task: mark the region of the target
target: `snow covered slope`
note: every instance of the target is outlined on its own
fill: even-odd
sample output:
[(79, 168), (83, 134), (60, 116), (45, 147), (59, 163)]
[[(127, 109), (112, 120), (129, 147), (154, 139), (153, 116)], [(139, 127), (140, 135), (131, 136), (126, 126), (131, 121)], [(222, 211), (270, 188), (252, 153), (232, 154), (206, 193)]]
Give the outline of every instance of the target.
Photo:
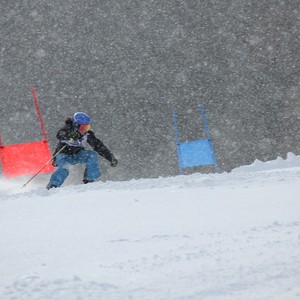
[(168, 178), (137, 180), (126, 182), (110, 182), (76, 186), (67, 186), (60, 189), (48, 191), (33, 184), (20, 191), (21, 183), (1, 180), (0, 189), (0, 299), (48, 300), (124, 300), (128, 299), (147, 300), (249, 300), (257, 299), (288, 300), (300, 299), (300, 157), (289, 154), (288, 159), (264, 163), (256, 161), (250, 166), (245, 166), (224, 174), (208, 175), (198, 174)]

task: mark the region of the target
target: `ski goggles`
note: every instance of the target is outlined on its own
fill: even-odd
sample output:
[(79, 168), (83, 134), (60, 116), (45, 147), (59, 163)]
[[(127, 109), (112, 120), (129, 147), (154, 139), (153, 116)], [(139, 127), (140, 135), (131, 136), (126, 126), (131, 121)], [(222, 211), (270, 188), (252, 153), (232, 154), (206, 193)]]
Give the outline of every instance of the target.
[(84, 133), (88, 131), (89, 131), (90, 127), (90, 124), (80, 124), (78, 128), (78, 131), (82, 133)]

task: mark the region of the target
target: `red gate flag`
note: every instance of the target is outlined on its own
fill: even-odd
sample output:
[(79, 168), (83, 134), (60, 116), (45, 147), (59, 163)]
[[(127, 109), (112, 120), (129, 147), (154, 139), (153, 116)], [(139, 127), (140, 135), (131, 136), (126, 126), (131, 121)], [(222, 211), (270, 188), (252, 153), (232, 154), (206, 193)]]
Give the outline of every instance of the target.
[[(0, 156), (2, 163), (2, 169), (3, 173), (6, 178), (10, 178), (18, 176), (32, 175), (39, 171), (52, 156), (50, 150), (47, 140), (40, 141), (21, 144), (6, 145), (0, 147)], [(51, 173), (54, 171), (54, 167), (49, 163), (40, 173)]]
[(5, 177), (8, 178), (19, 176), (29, 175), (33, 175), (37, 173), (51, 173), (54, 171), (54, 167), (50, 163), (46, 165), (47, 162), (51, 160), (52, 156), (48, 142), (39, 106), (37, 98), (34, 87), (31, 85), (31, 89), (39, 120), (44, 138), (42, 141), (34, 142), (30, 142), (21, 144), (3, 145), (2, 143), (1, 134), (0, 137), (0, 158), (2, 165), (2, 171)]

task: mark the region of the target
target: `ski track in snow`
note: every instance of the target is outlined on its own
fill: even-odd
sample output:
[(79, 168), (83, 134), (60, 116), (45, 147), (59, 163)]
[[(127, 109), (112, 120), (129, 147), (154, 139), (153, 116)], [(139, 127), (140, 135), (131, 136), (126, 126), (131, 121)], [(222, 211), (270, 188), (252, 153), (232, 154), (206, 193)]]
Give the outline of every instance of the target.
[(75, 186), (70, 185), (60, 189), (48, 191), (33, 185), (31, 190), (19, 190), (20, 183), (4, 181), (0, 185), (0, 300), (35, 300), (112, 300), (116, 299), (175, 300), (270, 300), (295, 300), (300, 298), (300, 157), (289, 154), (287, 161), (280, 159), (265, 163), (256, 161), (253, 165), (235, 169), (230, 173), (202, 175), (198, 174), (168, 178), (133, 180), (126, 182), (109, 182)]

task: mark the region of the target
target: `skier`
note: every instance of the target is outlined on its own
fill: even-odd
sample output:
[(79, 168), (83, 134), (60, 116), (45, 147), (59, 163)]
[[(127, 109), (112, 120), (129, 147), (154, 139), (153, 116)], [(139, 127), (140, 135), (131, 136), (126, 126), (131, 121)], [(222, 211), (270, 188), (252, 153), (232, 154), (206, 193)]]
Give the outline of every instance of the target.
[[(78, 112), (74, 114), (73, 118), (67, 118), (65, 122), (65, 126), (58, 131), (56, 136), (59, 140), (59, 142), (54, 153), (53, 166), (58, 167), (52, 175), (48, 184), (46, 187), (48, 189), (60, 187), (68, 176), (69, 174), (69, 169), (70, 165), (74, 165), (82, 163), (86, 165), (83, 182), (85, 184), (95, 181), (101, 175), (99, 171), (97, 153), (109, 161), (112, 167), (117, 166), (118, 161), (105, 145), (95, 136), (94, 132), (90, 130), (90, 117), (86, 114), (82, 112)], [(88, 143), (94, 150), (87, 150), (83, 147)]]

